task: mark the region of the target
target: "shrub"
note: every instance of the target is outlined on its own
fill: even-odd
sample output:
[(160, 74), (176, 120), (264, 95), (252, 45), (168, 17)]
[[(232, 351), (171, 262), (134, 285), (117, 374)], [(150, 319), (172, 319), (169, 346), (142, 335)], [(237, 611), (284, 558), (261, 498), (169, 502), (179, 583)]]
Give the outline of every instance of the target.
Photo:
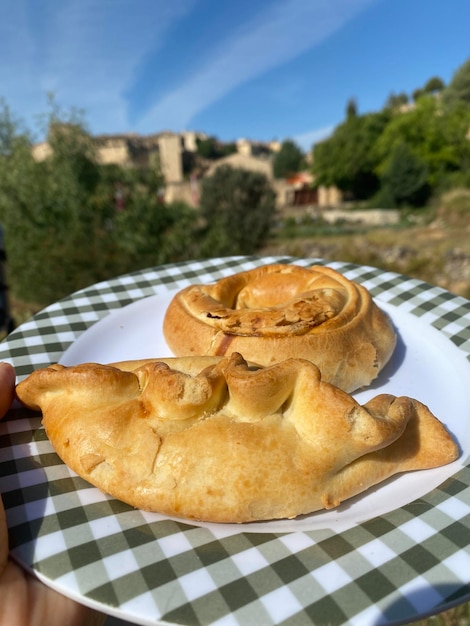
[[(54, 118), (54, 131), (50, 137), (53, 154), (43, 162), (36, 162), (32, 156), (32, 145), (28, 135), (11, 132), (0, 136), (7, 138), (0, 147), (0, 222), (4, 227), (8, 266), (8, 280), (14, 296), (22, 300), (44, 306), (78, 289), (113, 276), (150, 266), (184, 259), (194, 251), (195, 211), (183, 205), (167, 206), (159, 202), (156, 193), (160, 179), (151, 168), (130, 169), (102, 167), (98, 164), (93, 153), (93, 143), (81, 124), (76, 122), (58, 124)], [(122, 192), (119, 203), (116, 197), (117, 184)], [(8, 120), (4, 110), (3, 121)], [(2, 127), (2, 118), (0, 114), (0, 131)]]
[[(427, 183), (428, 173), (426, 164), (413, 154), (409, 147), (404, 143), (400, 143), (393, 149), (390, 159), (381, 179), (382, 187), (382, 201), (391, 205), (402, 206), (407, 205), (418, 206), (424, 204), (429, 196), (429, 188)], [(386, 206), (385, 204), (383, 208), (391, 208)]]
[(221, 165), (212, 176), (204, 180), (202, 186), (200, 204), (201, 215), (205, 222), (205, 228), (202, 234), (201, 252), (202, 256), (212, 256), (238, 254), (252, 254), (267, 240), (272, 224), (275, 208), (275, 194), (266, 177), (259, 173)]

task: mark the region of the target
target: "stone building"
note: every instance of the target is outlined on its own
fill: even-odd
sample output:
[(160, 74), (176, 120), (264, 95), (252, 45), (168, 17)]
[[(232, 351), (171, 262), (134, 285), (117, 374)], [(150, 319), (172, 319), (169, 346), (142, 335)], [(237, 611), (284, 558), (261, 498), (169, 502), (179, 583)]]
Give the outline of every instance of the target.
[[(98, 135), (93, 137), (98, 161), (103, 164), (116, 164), (123, 167), (148, 166), (152, 163), (152, 156), (158, 155), (162, 173), (167, 183), (181, 183), (183, 179), (183, 155), (185, 151), (195, 152), (197, 148), (197, 139), (206, 135), (192, 131), (177, 133), (166, 131), (157, 134), (147, 135), (141, 135), (134, 133), (130, 133), (107, 135)], [(34, 158), (40, 161), (48, 158), (51, 154), (51, 147), (48, 140), (34, 145), (32, 151)]]
[(129, 133), (120, 135), (98, 135), (93, 138), (97, 154), (98, 161), (102, 164), (116, 164), (124, 167), (141, 166), (145, 166), (149, 164), (152, 154), (158, 152), (158, 137), (154, 136), (142, 137), (136, 134)]
[[(199, 186), (200, 178), (212, 175), (216, 169), (224, 165), (259, 172), (265, 175), (271, 183), (276, 193), (278, 209), (287, 206), (316, 205), (320, 207), (335, 206), (341, 202), (341, 194), (334, 188), (324, 188), (312, 189), (313, 178), (305, 172), (287, 180), (274, 180), (272, 162), (274, 153), (280, 149), (281, 144), (275, 141), (268, 143), (242, 139), (236, 140), (237, 152), (207, 164), (197, 177), (194, 173), (185, 177), (183, 164), (186, 155), (197, 153), (197, 139), (206, 139), (207, 135), (193, 131), (185, 131), (178, 133), (164, 131), (156, 134), (142, 135), (131, 133), (108, 135), (98, 135), (93, 137), (98, 161), (103, 164), (116, 164), (123, 167), (150, 166), (158, 162), (165, 182), (164, 198), (166, 202), (182, 201), (194, 207), (198, 207), (200, 191)], [(40, 161), (51, 156), (51, 145), (46, 141), (33, 146), (32, 150), (34, 158)]]

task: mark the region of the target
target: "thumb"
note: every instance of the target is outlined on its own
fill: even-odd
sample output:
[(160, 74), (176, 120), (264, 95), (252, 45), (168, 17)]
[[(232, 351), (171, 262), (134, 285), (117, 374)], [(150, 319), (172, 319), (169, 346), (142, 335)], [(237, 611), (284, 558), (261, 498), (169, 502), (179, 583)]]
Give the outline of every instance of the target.
[(9, 363), (0, 362), (0, 418), (3, 417), (10, 407), (13, 401), (14, 396), (15, 382), (16, 377), (14, 368)]

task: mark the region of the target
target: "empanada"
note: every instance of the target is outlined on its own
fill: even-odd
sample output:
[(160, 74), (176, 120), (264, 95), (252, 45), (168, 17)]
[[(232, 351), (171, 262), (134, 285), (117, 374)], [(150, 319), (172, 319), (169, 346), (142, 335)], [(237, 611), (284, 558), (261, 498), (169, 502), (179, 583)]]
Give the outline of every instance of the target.
[(56, 452), (72, 470), (105, 492), (137, 508), (185, 518), (216, 522), (244, 522), (292, 517), (337, 505), (396, 473), (439, 466), (456, 459), (458, 448), (444, 427), (423, 404), (410, 398), (379, 395), (362, 407), (348, 394), (321, 380), (318, 368), (309, 361), (295, 358), (267, 367), (250, 367), (238, 353), (226, 358), (195, 357), (123, 362), (115, 365), (84, 364), (72, 367), (57, 365), (35, 371), (17, 386), (17, 398), (27, 406), (43, 412), (43, 425)]

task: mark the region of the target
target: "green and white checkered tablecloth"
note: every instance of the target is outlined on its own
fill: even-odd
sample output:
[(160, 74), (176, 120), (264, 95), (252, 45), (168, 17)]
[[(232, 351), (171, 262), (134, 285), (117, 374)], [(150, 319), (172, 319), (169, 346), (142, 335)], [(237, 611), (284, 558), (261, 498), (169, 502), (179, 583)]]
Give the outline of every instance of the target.
[[(439, 611), (470, 597), (470, 465), (467, 458), (457, 473), (425, 495), (390, 512), (341, 529), (328, 527), (286, 532), (267, 527), (260, 531), (248, 525), (198, 525), (139, 511), (106, 496), (67, 469), (51, 448), (37, 414), (20, 409), (11, 412), (0, 426), (0, 487), (7, 515), (13, 557), (59, 591), (109, 613), (138, 624), (230, 625), (375, 625), (407, 622), (427, 613)], [(17, 329), (0, 346), (0, 358), (15, 365), (19, 381), (35, 369), (59, 361), (66, 350), (96, 322), (138, 300), (164, 292), (175, 291), (193, 282), (212, 282), (228, 274), (272, 262), (296, 263), (306, 266), (323, 262), (316, 259), (236, 257), (180, 263), (154, 268), (119, 277), (82, 290), (50, 306)], [(470, 368), (470, 302), (418, 280), (375, 269), (336, 262), (329, 265), (366, 286), (380, 301), (420, 320), (424, 327), (434, 327), (464, 358), (462, 362)]]

